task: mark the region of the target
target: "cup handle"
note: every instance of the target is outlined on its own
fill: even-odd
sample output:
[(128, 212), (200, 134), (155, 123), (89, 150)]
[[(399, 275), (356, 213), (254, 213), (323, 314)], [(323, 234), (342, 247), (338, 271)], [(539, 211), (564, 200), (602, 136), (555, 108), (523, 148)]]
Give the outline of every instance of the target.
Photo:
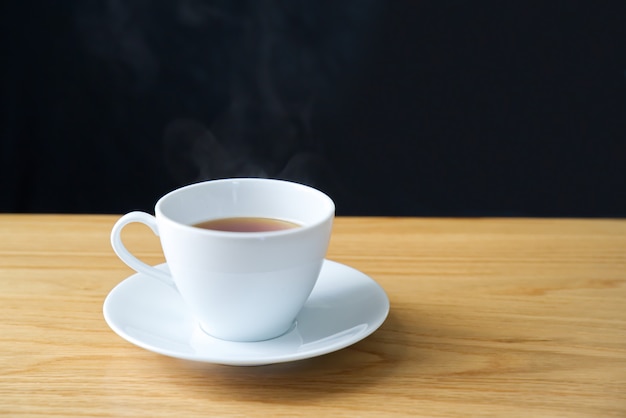
[(155, 235), (159, 236), (157, 223), (155, 217), (147, 213), (139, 211), (134, 211), (122, 216), (114, 225), (111, 232), (111, 244), (116, 255), (126, 264), (135, 271), (148, 275), (161, 281), (172, 288), (176, 289), (173, 279), (168, 273), (151, 266), (141, 261), (129, 252), (124, 245), (121, 238), (121, 231), (127, 224), (135, 222), (144, 224), (150, 228)]

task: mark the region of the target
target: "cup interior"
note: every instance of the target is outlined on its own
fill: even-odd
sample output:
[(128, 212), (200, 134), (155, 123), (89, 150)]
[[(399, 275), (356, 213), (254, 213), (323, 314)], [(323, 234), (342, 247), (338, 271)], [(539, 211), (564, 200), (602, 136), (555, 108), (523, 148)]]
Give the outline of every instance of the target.
[(155, 209), (157, 214), (177, 223), (191, 225), (208, 220), (232, 217), (255, 217), (274, 218), (296, 223), (305, 227), (320, 223), (334, 215), (334, 203), (327, 195), (320, 191), (304, 185), (283, 180), (248, 178), (238, 178), (234, 179), (214, 180), (189, 185), (173, 191), (164, 196), (158, 201)]

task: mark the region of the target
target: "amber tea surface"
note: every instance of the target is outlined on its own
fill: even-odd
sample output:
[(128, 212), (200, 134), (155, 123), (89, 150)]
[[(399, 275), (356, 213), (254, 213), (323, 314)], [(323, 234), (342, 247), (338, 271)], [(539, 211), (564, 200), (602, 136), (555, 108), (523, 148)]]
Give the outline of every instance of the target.
[(300, 227), (298, 224), (280, 219), (257, 217), (232, 217), (228, 218), (214, 219), (194, 224), (193, 226), (205, 229), (230, 232), (267, 232), (285, 230)]

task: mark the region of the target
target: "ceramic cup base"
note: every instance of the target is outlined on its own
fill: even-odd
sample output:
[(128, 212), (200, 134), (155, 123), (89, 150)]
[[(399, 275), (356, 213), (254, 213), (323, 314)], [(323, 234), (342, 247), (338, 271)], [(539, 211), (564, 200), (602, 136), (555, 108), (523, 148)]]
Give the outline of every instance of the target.
[(203, 333), (212, 338), (227, 342), (244, 343), (253, 343), (273, 340), (282, 337), (287, 334), (291, 332), (296, 328), (297, 324), (297, 320), (294, 320), (288, 327), (285, 331), (273, 337), (263, 339), (247, 340), (238, 340), (228, 339), (222, 338), (211, 333), (204, 329), (203, 325), (200, 323), (198, 323), (198, 329)]

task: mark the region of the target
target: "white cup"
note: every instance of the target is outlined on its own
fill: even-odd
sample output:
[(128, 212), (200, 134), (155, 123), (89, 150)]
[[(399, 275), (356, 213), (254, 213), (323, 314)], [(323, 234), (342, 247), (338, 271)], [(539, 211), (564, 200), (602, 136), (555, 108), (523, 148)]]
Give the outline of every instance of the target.
[[(205, 332), (217, 338), (233, 341), (260, 341), (280, 336), (290, 329), (316, 283), (329, 244), (335, 208), (333, 201), (325, 194), (308, 186), (281, 180), (250, 178), (236, 178), (202, 182), (177, 189), (159, 199), (155, 207), (155, 216), (142, 212), (131, 212), (121, 217), (111, 231), (111, 243), (117, 256), (134, 270), (160, 280), (176, 289)], [(144, 223), (159, 237), (170, 274), (142, 262), (129, 252), (122, 243), (120, 234), (125, 225), (134, 222)], [(268, 232), (228, 232), (203, 229), (192, 225), (208, 220), (232, 217), (256, 217), (280, 219), (298, 224), (297, 228)]]

